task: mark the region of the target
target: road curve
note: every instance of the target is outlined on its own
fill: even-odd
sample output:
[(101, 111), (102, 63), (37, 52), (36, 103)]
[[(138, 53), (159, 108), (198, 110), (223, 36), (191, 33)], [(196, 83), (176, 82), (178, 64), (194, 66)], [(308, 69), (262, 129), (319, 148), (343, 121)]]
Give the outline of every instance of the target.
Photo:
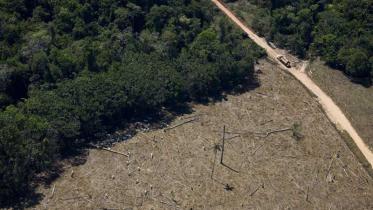
[(373, 154), (369, 148), (358, 134), (347, 118), (341, 110), (327, 94), (323, 91), (310, 79), (305, 71), (304, 71), (307, 65), (307, 61), (303, 63), (302, 69), (293, 68), (287, 68), (281, 63), (276, 58), (280, 55), (268, 45), (265, 39), (261, 38), (245, 25), (227, 8), (218, 0), (210, 0), (223, 12), (238, 26), (247, 33), (248, 37), (261, 47), (265, 49), (269, 57), (276, 61), (282, 69), (290, 73), (298, 80), (310, 91), (317, 96), (318, 101), (322, 107), (330, 121), (334, 123), (338, 129), (347, 132), (370, 164), (373, 169)]

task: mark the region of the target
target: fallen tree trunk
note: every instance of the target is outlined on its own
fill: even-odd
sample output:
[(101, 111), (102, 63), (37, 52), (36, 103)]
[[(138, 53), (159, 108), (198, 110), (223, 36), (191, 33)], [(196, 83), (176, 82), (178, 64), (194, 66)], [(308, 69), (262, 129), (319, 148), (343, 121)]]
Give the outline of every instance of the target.
[(197, 120), (199, 118), (195, 118), (188, 120), (184, 122), (178, 124), (164, 129), (164, 131), (170, 130), (176, 128), (185, 124), (193, 122)]
[(265, 133), (256, 133), (254, 134), (265, 135), (263, 136), (264, 138), (267, 137), (272, 134), (282, 132), (288, 131), (294, 129), (292, 128), (283, 128), (285, 129), (280, 129), (271, 131), (271, 130)]
[(129, 155), (118, 151), (112, 150), (108, 148), (100, 147), (95, 145), (91, 145), (97, 149), (106, 151), (117, 154), (124, 156), (129, 157)]

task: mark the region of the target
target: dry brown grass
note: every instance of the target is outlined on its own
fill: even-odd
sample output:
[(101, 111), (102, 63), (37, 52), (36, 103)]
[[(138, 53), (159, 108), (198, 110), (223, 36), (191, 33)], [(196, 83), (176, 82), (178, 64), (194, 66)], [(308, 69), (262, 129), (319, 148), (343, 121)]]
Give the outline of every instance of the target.
[[(199, 120), (166, 131), (158, 130), (139, 134), (129, 141), (115, 145), (113, 149), (130, 154), (130, 158), (100, 150), (90, 150), (86, 164), (70, 168), (48, 188), (40, 190), (45, 196), (36, 209), (183, 209), (368, 209), (372, 209), (373, 185), (372, 180), (345, 144), (338, 133), (321, 111), (318, 104), (297, 81), (266, 61), (261, 61), (260, 68), (263, 73), (259, 75), (261, 86), (254, 90), (238, 95), (229, 95), (226, 100), (214, 104), (193, 106), (194, 113), (177, 118), (172, 124), (175, 125), (199, 114)], [(266, 137), (255, 133), (290, 127), (295, 123), (301, 123), (302, 139), (296, 140), (290, 131), (275, 133)], [(228, 130), (224, 156), (225, 167), (219, 163), (221, 138), (224, 124)], [(54, 184), (56, 188), (53, 197), (50, 196)], [(231, 133), (240, 133), (239, 137), (233, 138), (236, 134)]]

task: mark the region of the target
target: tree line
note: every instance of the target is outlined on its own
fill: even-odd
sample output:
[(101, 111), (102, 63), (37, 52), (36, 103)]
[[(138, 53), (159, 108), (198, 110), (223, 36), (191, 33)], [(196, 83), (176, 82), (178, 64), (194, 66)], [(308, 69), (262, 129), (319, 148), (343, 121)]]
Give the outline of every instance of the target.
[(82, 144), (86, 144), (89, 139), (98, 139), (103, 134), (117, 129), (119, 125), (124, 127), (134, 119), (157, 113), (187, 102), (205, 100), (226, 90), (233, 90), (246, 82), (254, 79), (253, 65), (256, 59), (265, 53), (250, 41), (243, 38), (240, 32), (230, 25), (225, 18), (217, 20), (212, 6), (207, 0), (87, 0), (0, 0), (0, 176), (0, 203), (6, 204), (33, 190), (33, 181), (36, 175), (49, 169), (62, 154)]
[[(311, 57), (320, 56), (329, 66), (341, 70), (349, 76), (360, 78), (365, 78), (371, 85), (373, 80), (373, 28), (371, 25), (373, 21), (373, 5), (371, 0), (245, 0), (252, 4), (258, 5), (259, 9), (254, 18), (252, 27), (261, 35), (274, 42), (279, 46), (287, 49), (301, 57)], [(237, 0), (230, 0), (226, 2), (233, 2)]]

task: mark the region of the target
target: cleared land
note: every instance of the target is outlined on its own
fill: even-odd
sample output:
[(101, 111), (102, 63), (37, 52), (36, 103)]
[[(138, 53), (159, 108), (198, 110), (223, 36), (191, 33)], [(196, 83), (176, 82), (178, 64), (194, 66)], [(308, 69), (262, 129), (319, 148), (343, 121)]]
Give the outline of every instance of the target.
[[(340, 71), (331, 68), (325, 65), (320, 61), (315, 61), (310, 63), (308, 70), (308, 72), (313, 72), (308, 74), (317, 85), (332, 98), (335, 103), (339, 106), (362, 138), (369, 147), (372, 152), (373, 150), (373, 86), (368, 88), (358, 84), (354, 83)], [(252, 25), (252, 20), (259, 9), (256, 5), (251, 4), (247, 1), (238, 0), (237, 2), (228, 4), (232, 10), (250, 26)]]
[(308, 75), (329, 95), (333, 98), (333, 99), (344, 112), (359, 133), (369, 146), (373, 152), (373, 87), (367, 87), (351, 82), (342, 72), (328, 68), (319, 61), (316, 61), (311, 63), (308, 70)]
[[(123, 209), (127, 208), (142, 209), (247, 209), (255, 208), (272, 209), (372, 209), (373, 185), (372, 180), (347, 147), (342, 139), (323, 113), (314, 98), (310, 96), (303, 86), (289, 75), (281, 71), (275, 66), (266, 61), (261, 61), (258, 67), (262, 72), (259, 76), (260, 86), (254, 90), (238, 95), (228, 95), (226, 100), (207, 105), (193, 105), (194, 113), (182, 116), (174, 121), (170, 127), (192, 119), (196, 120), (166, 131), (158, 130), (138, 134), (127, 142), (118, 143), (111, 149), (130, 154), (130, 158), (117, 154), (100, 150), (90, 150), (86, 163), (79, 166), (68, 167), (62, 175), (47, 188), (41, 188), (40, 192), (44, 194), (44, 198), (35, 209)], [(293, 137), (292, 130), (265, 135), (270, 130), (290, 128), (295, 123), (300, 123), (303, 137), (300, 141)], [(225, 166), (220, 164), (222, 134), (224, 124), (227, 130), (224, 157)]]
[[(373, 115), (373, 86), (368, 88), (352, 82), (341, 72), (327, 66), (320, 61), (312, 61), (308, 69), (313, 73), (308, 74), (317, 85), (328, 95), (332, 98), (334, 102), (338, 105), (357, 131), (366, 144), (368, 145), (370, 150), (373, 151), (373, 121), (372, 123)], [(228, 3), (230, 9), (236, 13), (248, 26), (252, 26), (252, 21), (255, 15), (261, 8), (246, 1), (239, 0), (239, 1), (232, 3)], [(286, 53), (284, 50), (280, 53)]]
[(277, 60), (278, 56), (285, 55), (276, 50), (272, 49), (268, 44), (265, 39), (258, 36), (254, 31), (249, 28), (231, 12), (229, 8), (221, 3), (219, 0), (212, 0), (217, 7), (248, 35), (248, 37), (261, 47), (266, 50), (268, 57), (274, 60), (280, 65), (282, 69), (288, 72), (292, 75), (299, 81), (311, 92), (316, 96), (320, 104), (328, 117), (331, 121), (341, 132), (345, 132), (349, 135), (371, 166), (373, 169), (373, 154), (365, 142), (361, 138), (339, 107), (338, 107), (330, 97), (312, 81), (305, 71), (305, 68), (308, 62), (304, 62), (300, 69), (299, 65), (295, 67), (288, 68), (282, 63)]

